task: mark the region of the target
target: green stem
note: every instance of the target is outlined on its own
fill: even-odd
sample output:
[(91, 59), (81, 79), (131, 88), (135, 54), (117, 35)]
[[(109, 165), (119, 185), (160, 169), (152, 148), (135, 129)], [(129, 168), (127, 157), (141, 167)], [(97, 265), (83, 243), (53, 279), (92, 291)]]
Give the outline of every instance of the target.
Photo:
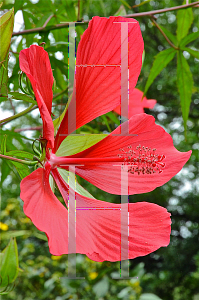
[(67, 92), (68, 90), (68, 88), (64, 90), (57, 94), (56, 93), (53, 97), (53, 100), (60, 96), (61, 95)]
[(0, 122), (1, 126), (15, 119), (24, 115), (30, 111), (35, 105), (33, 104), (31, 104), (28, 108), (19, 113), (15, 115), (2, 120), (0, 120)]
[(37, 161), (33, 161), (23, 160), (9, 156), (1, 154), (0, 153), (0, 157), (6, 159), (21, 163), (27, 165), (32, 166), (37, 164), (39, 162)]

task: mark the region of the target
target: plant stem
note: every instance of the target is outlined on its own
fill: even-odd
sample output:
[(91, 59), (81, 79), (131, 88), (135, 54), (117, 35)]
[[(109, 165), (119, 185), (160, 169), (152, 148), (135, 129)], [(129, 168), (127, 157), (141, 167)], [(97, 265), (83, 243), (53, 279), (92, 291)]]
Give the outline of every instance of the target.
[[(134, 18), (140, 17), (144, 17), (146, 16), (151, 17), (151, 15), (159, 14), (167, 12), (181, 9), (185, 9), (189, 7), (195, 6), (199, 4), (199, 1), (188, 4), (173, 7), (157, 10), (139, 13), (130, 14), (123, 16), (128, 18), (131, 17), (136, 17)], [(13, 32), (12, 36), (26, 35), (28, 34), (41, 32), (50, 31), (62, 28), (64, 28), (68, 27), (68, 25), (73, 23), (75, 22), (67, 22), (65, 23), (57, 24), (53, 26), (44, 27), (44, 26), (36, 28), (25, 30), (18, 32)], [(76, 25), (80, 25), (84, 24), (89, 23), (90, 20), (86, 21), (84, 21), (82, 22), (76, 23)]]
[(17, 118), (22, 116), (32, 110), (32, 108), (36, 105), (32, 104), (28, 107), (28, 108), (21, 112), (15, 115), (2, 120), (0, 120), (0, 126), (2, 126), (7, 123)]
[(8, 156), (1, 154), (0, 153), (0, 157), (6, 159), (21, 163), (27, 165), (32, 166), (38, 163), (38, 161), (33, 161), (23, 160), (9, 156)]
[(82, 0), (78, 0), (78, 12), (77, 21), (80, 21), (80, 1)]
[(162, 34), (167, 41), (170, 45), (172, 47), (176, 50), (179, 50), (179, 48), (174, 45), (169, 39), (167, 36), (159, 26), (156, 22), (152, 16), (151, 19), (152, 22), (158, 29)]
[(68, 90), (68, 88), (64, 89), (66, 90), (61, 91), (61, 92), (56, 94), (53, 96), (53, 100), (60, 96), (61, 95), (67, 92)]
[(21, 128), (15, 129), (14, 132), (21, 132), (25, 131), (38, 130), (42, 130), (43, 128), (43, 126), (35, 126), (37, 127), (33, 127)]

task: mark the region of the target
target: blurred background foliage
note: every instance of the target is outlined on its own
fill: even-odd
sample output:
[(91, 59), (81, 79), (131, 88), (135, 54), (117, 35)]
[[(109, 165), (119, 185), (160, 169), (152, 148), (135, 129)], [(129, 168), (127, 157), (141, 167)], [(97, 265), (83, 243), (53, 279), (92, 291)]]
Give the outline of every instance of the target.
[[(142, 300), (199, 300), (199, 203), (198, 199), (199, 191), (199, 181), (197, 177), (199, 168), (199, 159), (198, 155), (199, 145), (198, 139), (199, 125), (199, 103), (198, 72), (199, 60), (185, 50), (183, 54), (189, 65), (194, 81), (189, 117), (187, 123), (187, 134), (185, 139), (184, 129), (177, 84), (176, 58), (159, 74), (147, 92), (147, 98), (156, 99), (157, 103), (154, 109), (144, 111), (156, 117), (156, 123), (164, 127), (167, 132), (173, 137), (175, 147), (180, 151), (187, 151), (192, 148), (192, 156), (182, 171), (166, 184), (149, 193), (130, 196), (130, 202), (146, 201), (156, 203), (167, 208), (172, 215), (172, 228), (170, 245), (144, 257), (139, 257), (130, 261), (130, 276), (135, 278), (127, 280), (116, 280), (112, 278), (119, 273), (120, 263), (105, 262), (101, 263), (94, 262), (82, 255), (77, 254), (77, 275), (86, 279), (70, 280), (61, 277), (67, 276), (67, 254), (60, 257), (52, 256), (49, 252), (46, 236), (36, 228), (23, 212), (23, 203), (20, 197), (20, 177), (14, 166), (7, 161), (1, 159), (1, 217), (0, 221), (1, 239), (1, 251), (5, 248), (11, 237), (16, 237), (18, 247), (20, 271), (13, 290), (1, 298), (9, 300), (15, 299), (20, 300), (45, 299), (61, 300), (72, 299), (113, 300), (117, 299)], [(40, 44), (45, 41), (45, 50), (48, 51), (56, 84), (54, 91), (53, 110), (54, 118), (58, 117), (63, 110), (68, 98), (67, 86), (68, 70), (68, 27), (52, 30), (51, 26), (64, 22), (84, 19), (86, 21), (97, 15), (99, 16), (122, 15), (166, 8), (183, 4), (181, 0), (150, 1), (132, 0), (101, 0), (97, 1), (91, 0), (78, 1), (74, 0), (4, 0), (1, 9), (1, 15), (14, 7), (15, 19), (14, 32), (46, 26), (45, 31), (20, 35), (13, 35), (10, 51), (8, 82), (9, 91), (19, 91), (18, 75), (19, 69), (19, 51), (35, 43)], [(7, 151), (18, 149), (32, 153), (32, 141), (40, 136), (42, 124), (38, 109), (34, 109), (29, 113), (1, 127), (1, 138), (7, 133)], [(169, 45), (159, 30), (152, 23), (149, 16), (135, 18), (139, 21), (145, 45), (145, 58), (142, 70), (138, 81), (137, 87), (144, 91), (145, 86), (155, 57), (160, 51), (167, 49)], [(90, 133), (109, 132), (118, 125), (109, 115), (95, 119), (82, 129)], [(17, 113), (27, 108), (30, 104), (20, 100), (0, 99), (1, 119)], [(155, 15), (157, 24), (162, 26), (175, 36), (177, 25), (177, 10)], [(105, 193), (79, 177), (79, 181), (95, 198), (112, 202), (119, 203), (121, 197)], [(194, 18), (188, 33), (198, 32), (199, 28), (199, 10), (193, 7), (193, 14)], [(78, 44), (80, 37), (88, 26), (86, 24), (76, 26)], [(198, 38), (190, 43), (189, 47), (193, 50), (198, 49)], [(31, 128), (35, 130), (26, 130)]]

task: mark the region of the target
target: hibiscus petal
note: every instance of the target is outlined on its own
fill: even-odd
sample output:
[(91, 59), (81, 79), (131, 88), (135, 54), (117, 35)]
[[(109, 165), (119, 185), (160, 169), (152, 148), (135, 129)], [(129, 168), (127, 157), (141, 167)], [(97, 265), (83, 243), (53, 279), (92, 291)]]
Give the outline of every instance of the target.
[[(155, 117), (145, 114), (134, 115), (129, 121), (122, 124), (124, 135), (120, 135), (120, 126), (101, 141), (89, 148), (69, 158), (102, 158), (102, 163), (96, 163), (80, 162), (85, 166), (76, 166), (76, 173), (99, 188), (109, 193), (121, 195), (121, 168), (122, 162), (107, 162), (103, 164), (103, 158), (123, 158), (123, 164), (129, 164), (128, 181), (129, 190), (125, 194), (136, 194), (149, 192), (164, 184), (179, 172), (190, 157), (192, 151), (184, 152), (180, 152), (174, 147), (172, 137), (160, 126), (155, 124)], [(128, 132), (127, 122), (129, 122), (129, 130), (130, 136)], [(59, 159), (61, 165), (61, 157)], [(63, 166), (63, 168), (68, 168)]]
[(43, 48), (36, 45), (31, 45), (30, 48), (25, 49), (20, 52), (19, 57), (19, 61), (21, 70), (26, 74), (30, 81), (37, 101), (40, 112), (43, 122), (43, 134), (44, 138), (48, 140), (48, 147), (52, 148), (54, 144), (54, 128), (51, 116), (52, 101), (53, 95), (52, 89), (53, 81), (53, 77), (50, 63), (49, 59), (48, 54)]
[[(152, 99), (148, 100), (145, 96), (142, 100), (143, 94), (143, 92), (136, 88), (135, 88), (129, 98), (129, 105), (128, 116), (126, 115), (122, 115), (125, 117), (130, 119), (133, 115), (137, 114), (144, 113), (144, 108), (153, 108), (157, 102), (155, 99)], [(113, 110), (117, 113), (120, 114), (121, 114), (121, 112), (120, 105)]]
[[(110, 111), (120, 104), (121, 94), (121, 68), (117, 65), (121, 65), (121, 24), (117, 24), (113, 22), (132, 22), (128, 24), (129, 32), (129, 91), (132, 92), (136, 84), (141, 69), (142, 63), (143, 42), (139, 24), (136, 20), (120, 17), (101, 18), (96, 15), (89, 23), (88, 29), (84, 33), (78, 46), (76, 64), (76, 113), (76, 124), (70, 124), (71, 128), (78, 128), (97, 117)], [(54, 154), (65, 137), (64, 134), (68, 134), (68, 112), (67, 112), (61, 124), (56, 137)], [(71, 107), (75, 101), (75, 96), (74, 95), (70, 103)]]
[(60, 255), (64, 253), (68, 253), (68, 211), (55, 196), (52, 191), (49, 184), (49, 172), (44, 169), (40, 168), (29, 175), (22, 180), (20, 185), (21, 191), (20, 197), (24, 202), (24, 207), (23, 205), (24, 212), (32, 221), (35, 226), (41, 231), (45, 232), (48, 238), (49, 247), (52, 254), (56, 255)]
[[(126, 204), (115, 204), (89, 198), (83, 196), (76, 193), (76, 252), (79, 253), (85, 254), (91, 259), (95, 261), (117, 261), (121, 260), (121, 229), (125, 232), (125, 228), (121, 227), (121, 205), (124, 206), (128, 205), (129, 219), (129, 234), (128, 238), (129, 244), (128, 258), (132, 259), (136, 257), (146, 255), (156, 250), (162, 246), (168, 246), (170, 239), (171, 224), (170, 215), (166, 209), (155, 204), (146, 202)], [(52, 172), (55, 180), (66, 203), (68, 202), (67, 184), (63, 180), (55, 168)], [(126, 244), (126, 251), (128, 247), (128, 243)]]

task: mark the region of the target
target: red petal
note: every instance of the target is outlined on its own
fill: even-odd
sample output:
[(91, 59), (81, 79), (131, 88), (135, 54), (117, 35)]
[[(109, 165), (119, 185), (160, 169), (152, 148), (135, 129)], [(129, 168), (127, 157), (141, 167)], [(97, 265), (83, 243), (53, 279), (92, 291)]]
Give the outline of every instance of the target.
[(36, 227), (40, 230), (45, 232), (48, 238), (50, 252), (55, 255), (60, 255), (68, 252), (68, 211), (55, 196), (52, 191), (49, 184), (49, 172), (41, 168), (39, 168), (22, 180), (20, 187), (21, 188), (21, 192), (20, 196), (24, 203), (23, 209), (25, 214), (30, 218)]
[[(164, 184), (179, 172), (190, 157), (191, 153), (191, 150), (184, 153), (179, 151), (174, 147), (172, 137), (160, 126), (155, 124), (155, 120), (154, 117), (146, 114), (140, 114), (132, 117), (129, 121), (129, 131), (132, 136), (128, 135), (127, 122), (123, 123), (124, 135), (120, 135), (120, 126), (104, 139), (91, 147), (70, 157), (97, 158), (116, 158), (120, 155), (128, 161), (128, 157), (132, 154), (130, 162), (137, 166), (139, 162), (132, 159), (138, 159), (140, 153), (142, 159), (137, 169), (145, 170), (144, 175), (141, 170), (138, 175), (138, 170), (133, 173), (128, 172), (128, 182), (129, 190), (125, 194), (136, 194), (149, 192)], [(115, 163), (111, 162), (105, 164), (95, 163), (87, 165), (85, 161), (84, 166), (76, 166), (76, 173), (104, 191), (114, 194), (121, 194), (121, 163), (117, 162)], [(148, 155), (141, 155), (145, 153), (144, 149), (140, 152), (136, 149), (139, 145), (146, 148), (147, 147), (152, 149), (146, 153)], [(156, 172), (155, 173), (147, 174), (149, 167)], [(157, 162), (154, 162), (154, 156), (150, 157), (150, 155), (155, 153)], [(118, 136), (114, 136), (114, 134), (118, 134)], [(154, 147), (156, 150), (153, 152)]]
[[(156, 100), (152, 99), (148, 100), (145, 96), (142, 100), (143, 92), (136, 88), (135, 88), (129, 98), (129, 105), (128, 116), (126, 115), (122, 115), (125, 117), (130, 119), (133, 115), (137, 114), (144, 113), (144, 109), (142, 108), (153, 108), (157, 102)], [(120, 114), (121, 114), (121, 112), (120, 105), (113, 110), (117, 113)]]
[[(91, 259), (95, 261), (117, 261), (121, 260), (121, 204), (115, 204), (88, 198), (76, 193), (76, 252), (79, 253), (85, 254)], [(156, 250), (162, 246), (166, 246), (169, 244), (171, 227), (170, 215), (165, 208), (164, 208), (152, 203), (143, 202), (141, 203), (122, 204), (122, 206), (128, 205), (129, 217), (129, 234), (128, 238), (129, 244), (129, 258), (132, 259), (136, 257), (146, 255)], [(68, 202), (67, 186), (55, 168), (52, 172), (58, 186), (66, 203)]]
[[(76, 124), (73, 124), (72, 128), (78, 128), (97, 117), (110, 111), (120, 104), (121, 90), (120, 68), (118, 65), (121, 65), (121, 24), (116, 24), (112, 22), (137, 22), (128, 24), (129, 32), (129, 89), (131, 94), (136, 84), (141, 69), (142, 63), (143, 41), (139, 25), (137, 20), (120, 17), (101, 18), (97, 16), (90, 21), (88, 28), (84, 33), (78, 47), (77, 53), (76, 68)], [(57, 133), (54, 153), (57, 150), (61, 142), (65, 137), (59, 134), (68, 134), (68, 112), (66, 114)], [(117, 65), (113, 67), (109, 65)], [(74, 96), (72, 101), (75, 101)]]
[(53, 123), (51, 117), (51, 111), (53, 94), (52, 89), (53, 81), (53, 77), (50, 63), (49, 59), (48, 54), (43, 48), (36, 45), (31, 45), (30, 48), (25, 49), (20, 52), (19, 57), (19, 61), (21, 70), (26, 74), (30, 81), (37, 101), (40, 112), (43, 122), (43, 132), (44, 138), (49, 141), (48, 147), (52, 148), (54, 144), (54, 128)]

